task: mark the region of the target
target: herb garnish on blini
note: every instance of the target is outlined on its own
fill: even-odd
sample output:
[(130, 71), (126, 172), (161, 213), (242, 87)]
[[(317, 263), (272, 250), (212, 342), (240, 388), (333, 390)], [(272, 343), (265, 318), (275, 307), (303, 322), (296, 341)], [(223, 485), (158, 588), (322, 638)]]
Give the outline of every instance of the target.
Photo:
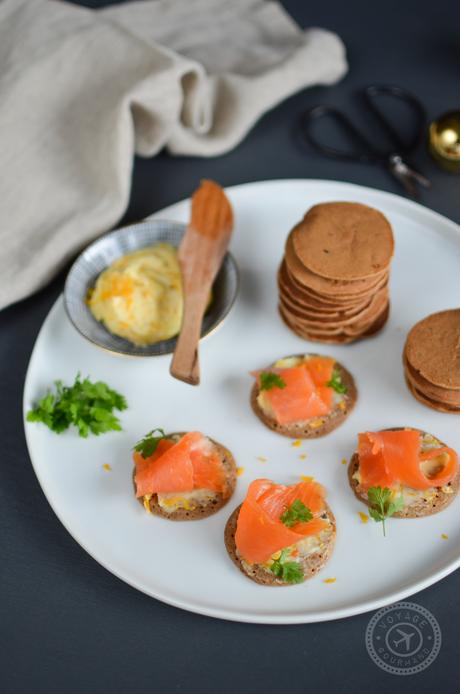
[(392, 491), (386, 487), (374, 486), (376, 487), (369, 487), (367, 494), (369, 503), (369, 515), (377, 522), (382, 522), (383, 535), (386, 536), (385, 527), (385, 520), (402, 509), (404, 505), (404, 501), (402, 496), (392, 500)]
[[(144, 459), (150, 457), (155, 451), (159, 443), (162, 439), (166, 437), (164, 430), (161, 428), (156, 428), (148, 433), (138, 442), (137, 442), (133, 448), (136, 452), (140, 453)], [(155, 435), (157, 431), (159, 434)]]
[(291, 561), (286, 561), (286, 558), (289, 553), (289, 549), (283, 549), (278, 559), (273, 561), (269, 569), (279, 578), (288, 583), (301, 583), (304, 579), (304, 573), (302, 568), (299, 563)]
[(335, 369), (332, 374), (332, 378), (327, 382), (326, 386), (332, 388), (339, 394), (346, 394), (348, 390), (347, 385), (343, 384), (341, 376), (338, 370)]
[(269, 390), (273, 388), (286, 388), (286, 382), (282, 379), (280, 375), (273, 372), (260, 372), (260, 391)]
[(300, 522), (306, 522), (312, 519), (313, 515), (310, 510), (300, 499), (296, 499), (283, 513), (280, 517), (282, 523), (289, 528)]

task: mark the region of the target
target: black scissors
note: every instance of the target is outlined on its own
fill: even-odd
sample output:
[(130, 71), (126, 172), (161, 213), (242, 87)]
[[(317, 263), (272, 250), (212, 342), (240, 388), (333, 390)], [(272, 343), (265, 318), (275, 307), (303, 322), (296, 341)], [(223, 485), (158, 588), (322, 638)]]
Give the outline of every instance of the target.
[[(417, 184), (427, 188), (431, 185), (430, 181), (422, 174), (409, 165), (405, 159), (406, 155), (414, 150), (423, 138), (426, 120), (425, 110), (417, 98), (405, 90), (397, 86), (371, 85), (358, 92), (366, 106), (375, 117), (391, 146), (383, 150), (375, 146), (374, 142), (364, 136), (343, 112), (331, 106), (321, 105), (310, 108), (302, 114), (300, 123), (303, 135), (312, 146), (323, 154), (330, 157), (359, 162), (384, 165), (389, 171), (403, 186), (407, 194), (418, 198)], [(402, 101), (411, 109), (415, 123), (413, 133), (409, 140), (405, 141), (377, 105), (378, 97), (383, 95), (393, 97)], [(357, 151), (348, 152), (323, 144), (312, 133), (312, 124), (325, 116), (334, 119), (351, 141), (358, 146)]]

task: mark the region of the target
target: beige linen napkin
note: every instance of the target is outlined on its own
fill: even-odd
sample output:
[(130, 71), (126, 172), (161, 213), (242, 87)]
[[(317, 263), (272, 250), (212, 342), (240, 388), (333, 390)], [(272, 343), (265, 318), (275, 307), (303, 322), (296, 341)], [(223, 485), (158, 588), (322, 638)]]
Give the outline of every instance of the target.
[(128, 205), (133, 153), (148, 157), (165, 147), (173, 154), (216, 156), (236, 146), (263, 113), (295, 91), (310, 85), (334, 83), (347, 71), (343, 45), (335, 35), (320, 29), (301, 30), (276, 2), (257, 0), (144, 0), (94, 11), (57, 0), (3, 0), (0, 4), (0, 146), (2, 169), (0, 180), (0, 309), (22, 298), (44, 285), (81, 247), (117, 222)]

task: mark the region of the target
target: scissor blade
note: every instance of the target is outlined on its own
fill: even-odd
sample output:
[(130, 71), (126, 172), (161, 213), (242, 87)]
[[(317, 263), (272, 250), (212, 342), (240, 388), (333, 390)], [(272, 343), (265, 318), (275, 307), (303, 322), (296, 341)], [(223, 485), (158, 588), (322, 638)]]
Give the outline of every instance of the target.
[(428, 189), (431, 185), (430, 180), (404, 162), (400, 155), (394, 154), (389, 157), (389, 167), (390, 171), (403, 186), (408, 194), (415, 198), (419, 197), (419, 192), (417, 188), (416, 183)]
[(413, 169), (410, 170), (410, 171), (413, 178), (421, 185), (426, 188), (430, 188), (432, 184), (431, 185), (431, 181), (422, 174), (419, 172)]

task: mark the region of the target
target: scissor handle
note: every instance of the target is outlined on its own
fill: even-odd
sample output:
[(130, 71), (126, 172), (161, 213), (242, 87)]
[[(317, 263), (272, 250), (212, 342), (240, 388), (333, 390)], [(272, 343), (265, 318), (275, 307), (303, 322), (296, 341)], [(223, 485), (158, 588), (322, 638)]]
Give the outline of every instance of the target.
[[(374, 115), (394, 146), (396, 152), (403, 154), (413, 151), (421, 140), (423, 136), (426, 119), (426, 113), (422, 104), (414, 95), (402, 88), (394, 85), (370, 85), (361, 91), (367, 106)], [(384, 115), (377, 105), (378, 96), (391, 96), (404, 102), (411, 108), (416, 120), (414, 127), (414, 134), (409, 141), (404, 141), (392, 124)]]
[[(324, 105), (319, 105), (306, 110), (300, 117), (300, 125), (303, 135), (314, 148), (323, 154), (327, 156), (344, 160), (358, 161), (364, 163), (372, 163), (379, 160), (378, 154), (374, 149), (371, 142), (359, 132), (350, 119), (342, 112), (336, 108)], [(359, 151), (353, 152), (349, 152), (332, 147), (321, 142), (313, 135), (311, 128), (314, 122), (326, 117), (329, 117), (337, 123), (348, 137), (352, 141), (360, 147)]]

